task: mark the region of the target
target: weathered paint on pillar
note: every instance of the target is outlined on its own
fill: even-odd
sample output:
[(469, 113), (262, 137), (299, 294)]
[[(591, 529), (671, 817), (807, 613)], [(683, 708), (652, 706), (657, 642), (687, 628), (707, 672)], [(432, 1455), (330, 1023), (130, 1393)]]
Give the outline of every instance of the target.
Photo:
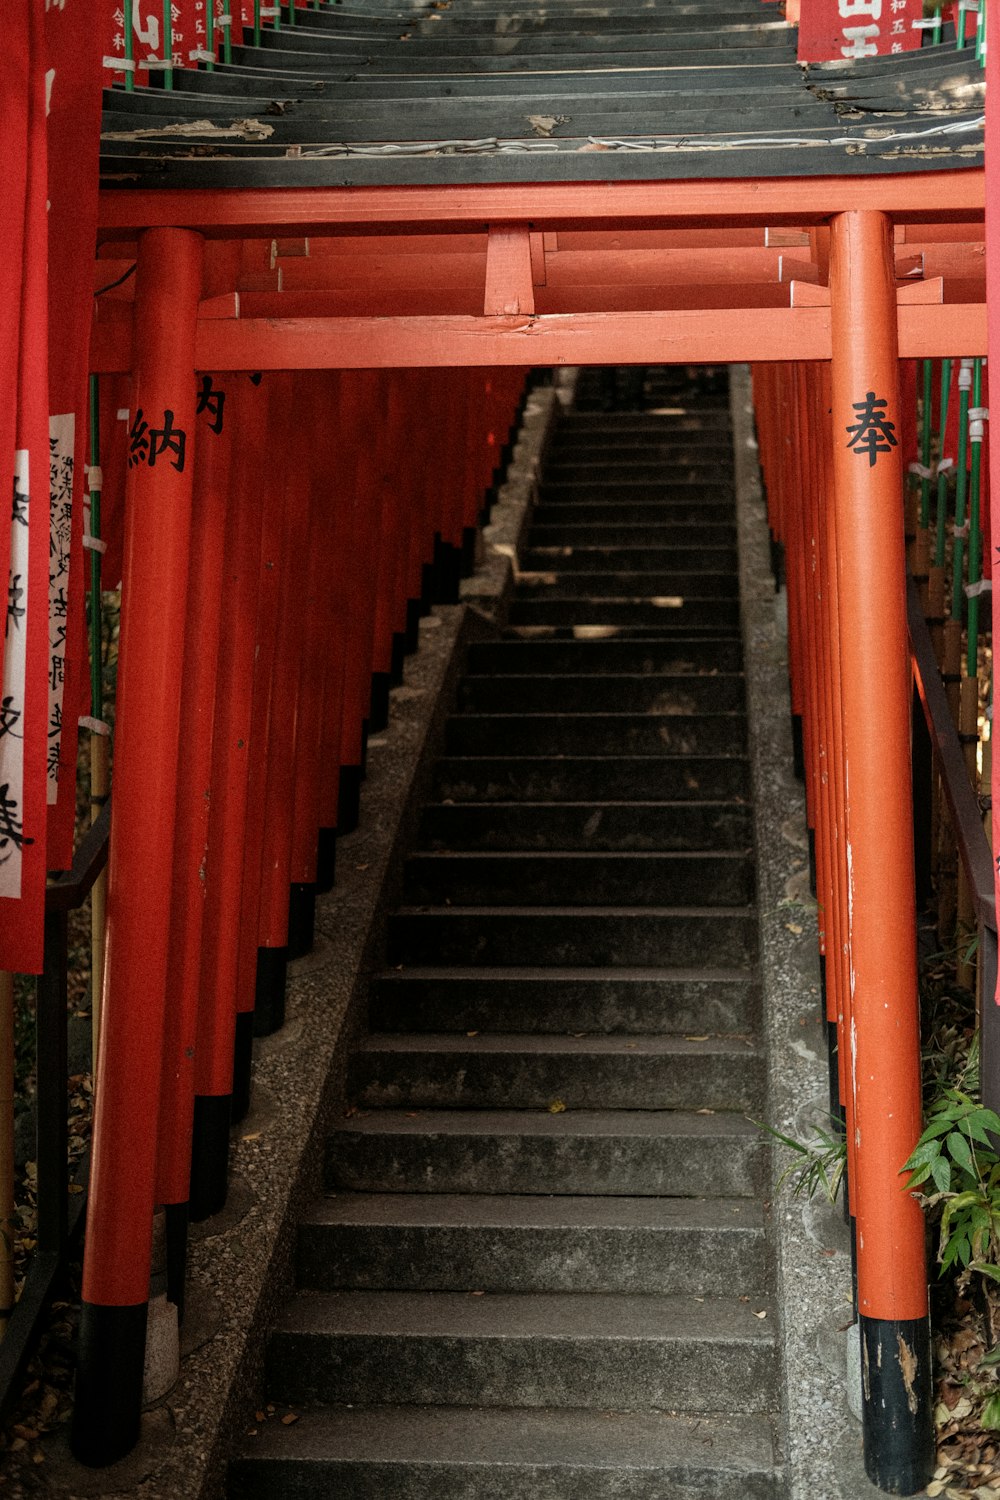
[(831, 249), (833, 502), (836, 529), (850, 959), (851, 1021), (848, 1041), (848, 1129), (853, 1132), (856, 1163), (853, 1203), (857, 1218), (858, 1302), (863, 1346), (865, 1466), (873, 1481), (893, 1493), (913, 1493), (927, 1483), (933, 1467), (929, 1329), (922, 1213), (899, 1174), (921, 1131), (921, 1101), (910, 765), (910, 676), (905, 607), (905, 556), (895, 280), (890, 219), (876, 211), (850, 211), (832, 219)]

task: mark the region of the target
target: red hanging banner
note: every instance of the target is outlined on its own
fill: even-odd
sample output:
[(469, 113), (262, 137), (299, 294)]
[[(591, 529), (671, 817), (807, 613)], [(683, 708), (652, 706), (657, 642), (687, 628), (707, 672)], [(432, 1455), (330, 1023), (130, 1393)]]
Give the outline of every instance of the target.
[(921, 29), (913, 24), (923, 19), (923, 0), (801, 0), (798, 39), (798, 62), (858, 60), (899, 53), (919, 48), (921, 44)]

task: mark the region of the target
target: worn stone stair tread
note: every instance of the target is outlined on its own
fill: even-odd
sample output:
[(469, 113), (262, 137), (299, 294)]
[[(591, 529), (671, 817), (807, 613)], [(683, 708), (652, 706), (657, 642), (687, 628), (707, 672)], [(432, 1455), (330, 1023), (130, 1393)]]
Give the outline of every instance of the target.
[(346, 1500), (464, 1500), (490, 1495), (491, 1500), (724, 1500), (771, 1500), (780, 1493), (771, 1423), (766, 1415), (690, 1414), (535, 1408), (414, 1406), (328, 1407), (301, 1411), (295, 1424), (267, 1423), (248, 1443), (231, 1468), (231, 1494), (245, 1500), (271, 1500), (293, 1494), (297, 1500), (329, 1500), (334, 1493)]
[(545, 1057), (653, 1057), (666, 1056), (692, 1059), (720, 1057), (744, 1059), (760, 1056), (758, 1049), (749, 1037), (736, 1035), (724, 1036), (688, 1037), (667, 1033), (636, 1038), (597, 1035), (581, 1037), (492, 1032), (472, 1037), (447, 1033), (369, 1033), (353, 1049), (355, 1054), (421, 1055), (427, 1053), (451, 1054), (530, 1055)]
[(445, 906), (422, 905), (412, 906), (403, 904), (395, 908), (396, 914), (405, 917), (428, 915), (462, 918), (473, 916), (483, 917), (495, 912), (505, 918), (530, 918), (534, 916), (547, 923), (555, 919), (585, 918), (589, 920), (605, 917), (643, 917), (722, 920), (726, 918), (744, 919), (752, 916), (754, 908), (751, 904), (736, 906), (689, 906), (621, 905), (583, 906), (567, 904), (540, 909), (536, 906), (505, 905), (500, 907), (451, 905)]
[(482, 643), (471, 648), (469, 660), (471, 673), (493, 677), (527, 675), (529, 668), (548, 675), (659, 675), (671, 677), (711, 677), (717, 673), (741, 676), (742, 648), (736, 640), (706, 642), (705, 638), (649, 637), (637, 642), (610, 638), (599, 640), (554, 640), (525, 638), (516, 634), (492, 643)]
[(526, 1292), (678, 1293), (731, 1295), (737, 1284), (742, 1294), (762, 1294), (766, 1288), (764, 1221), (761, 1206), (753, 1200), (734, 1198), (704, 1199), (630, 1197), (428, 1194), (341, 1192), (313, 1203), (299, 1222), (296, 1259), (298, 1287), (318, 1290), (373, 1289)]
[(524, 1110), (385, 1110), (355, 1111), (335, 1134), (376, 1138), (391, 1136), (426, 1137), (533, 1137), (558, 1140), (567, 1138), (677, 1142), (708, 1139), (764, 1145), (760, 1129), (740, 1112), (718, 1111), (707, 1115), (685, 1110), (570, 1110), (555, 1114), (546, 1109)]
[(653, 1343), (667, 1338), (702, 1343), (721, 1341), (768, 1347), (774, 1344), (774, 1320), (768, 1304), (759, 1298), (744, 1303), (737, 1297), (696, 1298), (689, 1294), (495, 1293), (477, 1297), (464, 1292), (349, 1291), (326, 1293), (298, 1291), (286, 1305), (277, 1325), (278, 1333), (294, 1333), (324, 1337), (340, 1334), (395, 1337), (440, 1337), (514, 1340), (526, 1337), (553, 1339), (563, 1337), (616, 1342)]
[(576, 802), (474, 803), (434, 802), (423, 807), (418, 838), (418, 850), (520, 851), (635, 850), (662, 852), (750, 848), (751, 836), (748, 808), (739, 802), (718, 799), (709, 801), (639, 802)]
[(395, 968), (383, 971), (379, 977), (381, 982), (407, 981), (416, 978), (433, 981), (475, 981), (492, 982), (498, 979), (509, 981), (538, 981), (547, 985), (562, 982), (601, 985), (612, 983), (616, 985), (643, 984), (751, 982), (753, 968), (712, 966), (700, 967), (640, 965), (616, 967), (611, 974), (603, 966), (554, 966), (550, 968), (530, 965), (505, 965), (500, 973), (484, 974), (482, 967), (455, 965), (444, 966), (401, 964)]
[(522, 805), (557, 800), (569, 803), (611, 796), (620, 799), (633, 793), (638, 800), (653, 801), (659, 793), (664, 803), (682, 800), (723, 799), (745, 804), (749, 789), (749, 759), (743, 754), (681, 756), (665, 751), (658, 755), (559, 756), (555, 755), (452, 755), (439, 757), (435, 771), (436, 796), (453, 804), (513, 801)]

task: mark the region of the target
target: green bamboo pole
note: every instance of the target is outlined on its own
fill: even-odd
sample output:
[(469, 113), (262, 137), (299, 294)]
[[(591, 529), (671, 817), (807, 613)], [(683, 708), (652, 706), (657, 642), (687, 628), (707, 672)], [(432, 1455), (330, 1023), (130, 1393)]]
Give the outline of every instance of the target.
[(945, 357), (941, 363), (940, 412), (939, 441), (939, 467), (937, 477), (937, 505), (935, 551), (934, 562), (936, 567), (943, 567), (945, 562), (948, 477), (947, 468), (942, 472), (940, 466), (946, 457), (944, 452), (946, 437), (952, 364), (951, 358)]
[(232, 62), (232, 50), (231, 27), (232, 18), (231, 5), (231, 0), (223, 0), (224, 10), (224, 16), (227, 22), (224, 28), (223, 47), (223, 59), (227, 64)]
[(940, 6), (935, 13), (935, 24), (932, 30), (932, 44), (937, 45), (941, 43), (943, 16)]
[(254, 0), (254, 21), (253, 25), (254, 33), (254, 46), (258, 48), (261, 44), (261, 5), (260, 0)]
[(977, 20), (976, 49), (977, 60), (981, 66), (985, 66), (987, 39), (987, 23), (986, 0), (980, 0)]
[(965, 529), (968, 476), (967, 470), (968, 456), (968, 417), (973, 363), (971, 359), (962, 359), (959, 374), (959, 396), (958, 449), (956, 473), (955, 510), (955, 526), (952, 575), (953, 579), (951, 614), (952, 620), (961, 621), (964, 614), (964, 601)]
[(957, 8), (956, 35), (956, 50), (964, 50), (965, 35), (966, 6), (963, 0), (959, 0)]
[(214, 71), (215, 65), (215, 0), (206, 0), (206, 50), (212, 54), (211, 60), (206, 62), (206, 71)]
[[(977, 677), (978, 667), (979, 586), (982, 581), (982, 539), (980, 527), (980, 503), (982, 448), (984, 429), (982, 419), (970, 415), (971, 468), (969, 486), (968, 611), (966, 674), (971, 678)], [(982, 359), (976, 358), (973, 369), (972, 408), (974, 412), (981, 409), (982, 385)]]

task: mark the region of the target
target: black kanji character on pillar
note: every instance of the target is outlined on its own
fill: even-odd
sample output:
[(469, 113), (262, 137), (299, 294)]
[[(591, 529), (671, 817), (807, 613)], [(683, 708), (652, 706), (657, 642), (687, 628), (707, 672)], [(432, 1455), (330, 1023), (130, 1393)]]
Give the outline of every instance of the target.
[(858, 414), (857, 424), (848, 425), (846, 429), (851, 436), (847, 446), (855, 450), (856, 455), (867, 454), (870, 468), (874, 466), (879, 454), (888, 453), (898, 444), (895, 435), (895, 424), (886, 420), (885, 409), (888, 401), (884, 398), (877, 398), (873, 391), (868, 391), (863, 402), (852, 403), (854, 411)]
[(13, 494), (12, 523), (26, 528), (28, 525), (28, 513), (29, 495), (19, 490), (15, 479)]
[(21, 583), (22, 574), (18, 573), (11, 576), (9, 584), (5, 636), (9, 634), (12, 623), (16, 631), (20, 629), (20, 621), (25, 617), (26, 607), (22, 602), (25, 594), (25, 590)]
[(186, 434), (182, 429), (173, 429), (174, 413), (170, 408), (164, 411), (164, 426), (159, 429), (149, 428), (149, 466), (154, 468), (158, 455), (172, 452), (175, 456), (170, 462), (177, 472), (183, 472), (185, 462)]
[(209, 429), (216, 434), (221, 434), (223, 427), (223, 410), (227, 394), (223, 391), (214, 389), (211, 375), (204, 375), (202, 379), (201, 387), (197, 396), (196, 415), (206, 410), (210, 415)]
[(16, 798), (10, 795), (9, 783), (2, 783), (0, 787), (0, 864), (6, 863), (15, 852), (33, 844), (34, 840), (25, 836), (23, 830), (23, 824), (19, 816), (20, 809)]
[(9, 735), (15, 740), (24, 737), (16, 732), (16, 726), (20, 723), (22, 716), (22, 708), (15, 704), (13, 695), (7, 695), (0, 702), (0, 740)]

